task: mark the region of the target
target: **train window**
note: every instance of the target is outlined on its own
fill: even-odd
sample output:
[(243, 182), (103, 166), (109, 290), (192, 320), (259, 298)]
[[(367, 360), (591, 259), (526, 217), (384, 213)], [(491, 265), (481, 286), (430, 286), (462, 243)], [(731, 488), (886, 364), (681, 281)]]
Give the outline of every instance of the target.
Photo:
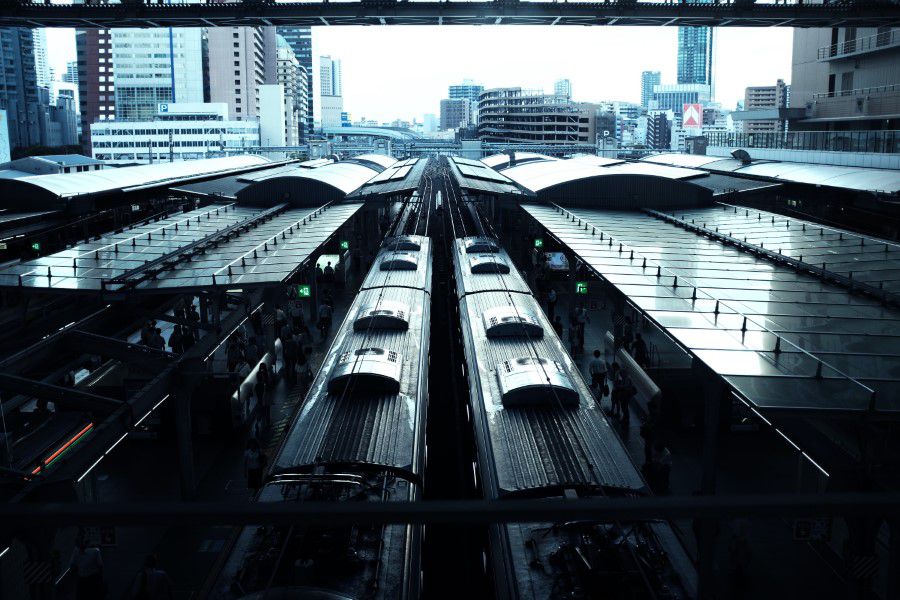
[(540, 339), (543, 335), (543, 328), (538, 320), (530, 313), (514, 306), (504, 306), (490, 309), (483, 313), (483, 320), (486, 333), (489, 338), (523, 336)]
[(371, 329), (408, 330), (409, 325), (408, 320), (409, 310), (408, 306), (399, 302), (383, 301), (375, 305), (365, 306), (359, 310), (354, 325), (354, 331), (365, 331)]
[(388, 241), (385, 247), (389, 250), (396, 251), (419, 251), (421, 248), (421, 240), (415, 237), (409, 236), (398, 236)]
[(469, 257), (470, 269), (473, 274), (493, 273), (508, 274), (510, 271), (510, 267), (499, 255), (485, 254), (476, 254)]
[(489, 238), (479, 237), (471, 237), (464, 240), (464, 245), (466, 253), (497, 253), (500, 249), (498, 244), (493, 240)]
[(392, 252), (383, 258), (380, 265), (381, 271), (404, 270), (416, 270), (418, 266), (418, 256), (409, 252)]
[(501, 362), (497, 368), (497, 374), (503, 405), (507, 407), (526, 406), (577, 406), (579, 402), (579, 395), (562, 365), (558, 362), (542, 358), (525, 357)]
[(350, 393), (375, 394), (394, 394), (399, 393), (402, 364), (401, 356), (398, 352), (384, 348), (370, 347), (342, 353), (333, 368), (329, 382), (329, 392), (337, 394)]

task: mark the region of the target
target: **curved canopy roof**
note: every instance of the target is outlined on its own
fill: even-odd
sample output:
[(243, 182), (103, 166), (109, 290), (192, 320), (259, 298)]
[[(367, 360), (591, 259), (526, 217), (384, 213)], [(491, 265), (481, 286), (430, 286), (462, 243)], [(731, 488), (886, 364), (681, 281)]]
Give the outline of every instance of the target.
[(320, 205), (329, 202), (342, 200), (378, 174), (378, 170), (356, 162), (344, 161), (325, 165), (314, 169), (297, 168), (289, 171), (281, 171), (269, 177), (261, 177), (238, 193), (238, 201), (257, 205), (270, 205), (277, 199), (290, 198), (290, 203), (298, 205)]
[(506, 169), (503, 174), (528, 189), (537, 192), (557, 185), (583, 179), (619, 175), (631, 175), (661, 177), (676, 180), (681, 180), (708, 175), (704, 172), (647, 163), (610, 162), (607, 166), (600, 166), (604, 159), (597, 157), (600, 161), (576, 158), (565, 160), (531, 162)]
[(419, 134), (407, 129), (400, 129), (377, 127), (327, 127), (323, 128), (324, 135), (339, 136), (364, 136), (397, 140), (413, 140), (422, 138)]
[(380, 154), (370, 153), (372, 154), (364, 154), (352, 157), (347, 160), (354, 161), (362, 161), (375, 164), (386, 169), (394, 165), (397, 161), (395, 158)]
[[(487, 166), (496, 170), (501, 170), (511, 167), (510, 156), (508, 153), (499, 153), (482, 158), (481, 161)], [(558, 159), (553, 157), (537, 153), (527, 152), (513, 152), (512, 166), (528, 162), (539, 161), (557, 161)]]
[(228, 157), (185, 161), (166, 162), (130, 167), (114, 168), (78, 173), (39, 175), (15, 179), (17, 183), (36, 187), (53, 196), (62, 198), (116, 191), (125, 191), (149, 187), (166, 186), (183, 181), (220, 175), (268, 164), (269, 160), (261, 156), (253, 155), (241, 155)]

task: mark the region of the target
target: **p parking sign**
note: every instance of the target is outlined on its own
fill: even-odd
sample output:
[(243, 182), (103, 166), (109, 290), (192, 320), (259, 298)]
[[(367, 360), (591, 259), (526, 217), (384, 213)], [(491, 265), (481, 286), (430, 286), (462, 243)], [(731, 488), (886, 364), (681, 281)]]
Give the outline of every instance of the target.
[(576, 294), (581, 295), (588, 295), (588, 282), (584, 281), (576, 282)]
[(298, 297), (303, 298), (307, 298), (311, 297), (311, 286), (308, 284), (299, 284), (297, 287), (297, 291)]

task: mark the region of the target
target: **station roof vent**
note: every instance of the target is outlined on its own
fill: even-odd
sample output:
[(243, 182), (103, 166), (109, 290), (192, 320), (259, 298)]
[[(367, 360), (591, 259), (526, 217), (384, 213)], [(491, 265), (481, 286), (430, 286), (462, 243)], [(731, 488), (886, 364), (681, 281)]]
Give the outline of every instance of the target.
[(421, 248), (421, 241), (419, 238), (411, 236), (397, 236), (388, 241), (385, 245), (386, 249), (394, 251), (419, 251)]
[(407, 330), (409, 326), (408, 318), (409, 308), (406, 304), (390, 301), (382, 301), (375, 305), (368, 305), (360, 308), (353, 326), (355, 331), (365, 331), (370, 329), (383, 330)]
[(490, 238), (484, 237), (471, 237), (464, 240), (464, 245), (466, 253), (494, 253), (499, 252), (500, 248), (496, 241)]
[(399, 394), (402, 365), (402, 356), (395, 351), (373, 347), (349, 351), (341, 354), (332, 370), (328, 388), (330, 393), (343, 393), (345, 389), (364, 394)]
[(510, 267), (501, 256), (493, 254), (474, 254), (469, 257), (470, 269), (473, 274), (498, 273), (507, 275), (510, 271)]
[(573, 386), (569, 377), (560, 363), (549, 359), (530, 357), (523, 357), (502, 362), (496, 367), (502, 398), (502, 402), (505, 407), (527, 406), (553, 406), (561, 404), (565, 406), (578, 406), (580, 396)]
[(402, 270), (409, 271), (418, 269), (418, 256), (410, 252), (392, 252), (384, 257), (381, 261), (380, 266), (380, 270), (385, 271)]
[(526, 336), (530, 338), (542, 338), (544, 329), (534, 315), (513, 306), (503, 306), (489, 309), (483, 313), (483, 320), (486, 333), (489, 338), (504, 337)]

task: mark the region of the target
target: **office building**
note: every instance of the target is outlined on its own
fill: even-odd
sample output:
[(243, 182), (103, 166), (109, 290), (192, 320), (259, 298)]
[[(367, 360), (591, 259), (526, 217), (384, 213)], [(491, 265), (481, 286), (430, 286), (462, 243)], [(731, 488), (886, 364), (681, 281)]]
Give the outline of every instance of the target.
[(641, 106), (646, 109), (650, 107), (650, 103), (654, 98), (654, 87), (661, 84), (661, 72), (657, 71), (643, 71), (641, 75)]
[(68, 83), (78, 84), (78, 64), (77, 60), (75, 61), (68, 61), (66, 66), (66, 70), (61, 76), (61, 81)]
[[(115, 118), (115, 83), (112, 74), (111, 29), (76, 29), (77, 74), (79, 111), (81, 119), (81, 143), (83, 152), (89, 153), (91, 147), (90, 124)], [(71, 69), (67, 69), (67, 74), (71, 73)], [(99, 71), (104, 67), (104, 73)]]
[(308, 77), (306, 69), (300, 65), (292, 48), (282, 36), (277, 35), (277, 66), (276, 73), (277, 83), (281, 85), (284, 91), (285, 103), (285, 145), (298, 145), (305, 137), (307, 125), (308, 105)]
[(284, 86), (278, 84), (260, 86), (259, 91), (260, 110), (259, 119), (259, 131), (261, 146), (279, 147), (286, 146), (289, 133), (287, 129), (288, 125), (288, 115), (292, 110), (292, 100), (286, 97)]
[[(552, 144), (595, 143), (597, 132), (597, 119), (598, 105), (572, 102), (562, 96), (546, 94), (542, 91), (531, 91), (516, 87), (489, 89), (481, 94), (479, 102), (479, 113), (478, 136), (484, 142), (530, 142)], [(615, 119), (613, 115), (611, 135), (614, 139)]]
[(221, 155), (226, 148), (237, 149), (259, 146), (260, 140), (260, 124), (256, 121), (228, 119), (227, 103), (160, 103), (153, 119), (146, 121), (111, 121), (94, 123), (90, 126), (92, 143), (91, 156), (97, 160), (150, 162), (204, 158)]
[(319, 72), (321, 112), (321, 127), (326, 128), (341, 127), (344, 122), (342, 118), (343, 109), (341, 61), (328, 56), (321, 56)]
[(37, 28), (32, 30), (34, 53), (36, 79), (38, 87), (49, 87), (52, 80), (48, 59), (48, 50), (46, 33), (46, 29), (42, 28)]
[(215, 103), (225, 103), (228, 107), (228, 113), (234, 120), (253, 120), (258, 117), (260, 107), (259, 86), (276, 83), (277, 45), (275, 27), (217, 27), (208, 29), (209, 83), (209, 101)]
[(570, 79), (559, 79), (554, 84), (554, 94), (558, 96), (562, 96), (566, 98), (571, 100), (572, 96), (572, 87)]
[(484, 86), (475, 84), (473, 80), (469, 79), (465, 79), (461, 84), (452, 85), (448, 86), (448, 99), (466, 99), (472, 102), (478, 102), (480, 94), (484, 91)]
[(9, 161), (11, 157), (10, 149), (9, 129), (7, 115), (7, 111), (3, 109), (0, 109), (0, 163), (5, 163)]
[(35, 146), (41, 143), (40, 99), (37, 87), (34, 51), (33, 35), (30, 29), (2, 28), (0, 32), (0, 61), (5, 67), (0, 74), (0, 109), (6, 110), (9, 135), (9, 143), (11, 148)]
[(708, 27), (678, 27), (677, 73), (677, 84), (700, 84), (712, 86), (713, 82), (713, 29)]
[(442, 99), (440, 103), (440, 130), (459, 129), (457, 128), (466, 127), (470, 124), (471, 110), (471, 104), (469, 100), (465, 98), (458, 98), (454, 99)]
[(711, 89), (709, 85), (703, 84), (664, 84), (654, 86), (654, 110), (670, 110), (679, 116), (682, 112), (684, 104), (708, 104), (711, 100)]
[(743, 133), (776, 133), (785, 130), (785, 121), (779, 116), (779, 110), (787, 108), (790, 87), (780, 78), (774, 86), (754, 86), (746, 88), (743, 109), (738, 115), (741, 120)]
[(314, 112), (314, 78), (312, 58), (312, 29), (308, 27), (301, 27), (281, 26), (277, 28), (277, 33), (282, 36), (291, 48), (300, 66), (306, 73), (307, 80), (306, 87), (306, 108), (305, 117), (306, 121), (304, 134), (313, 132)]
[(73, 146), (78, 144), (76, 100), (74, 90), (66, 89), (60, 89), (53, 103), (49, 105), (48, 116), (46, 124), (46, 140), (44, 145), (51, 147)]

